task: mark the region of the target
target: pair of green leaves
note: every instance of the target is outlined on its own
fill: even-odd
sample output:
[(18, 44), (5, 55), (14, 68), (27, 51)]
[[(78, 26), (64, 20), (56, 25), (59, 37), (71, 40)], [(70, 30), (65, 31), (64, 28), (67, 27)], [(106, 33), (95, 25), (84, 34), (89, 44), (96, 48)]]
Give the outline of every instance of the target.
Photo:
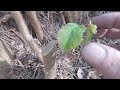
[[(93, 36), (93, 34), (97, 33), (96, 32), (97, 26), (93, 24), (90, 22), (90, 24), (86, 27), (83, 25), (79, 25), (75, 23), (69, 23), (61, 27), (61, 28), (58, 32), (57, 39), (58, 37), (58, 44), (60, 48), (62, 51), (62, 52), (66, 52), (76, 48), (77, 46), (81, 44), (81, 45), (85, 44), (90, 41)], [(84, 35), (85, 32), (85, 37)]]

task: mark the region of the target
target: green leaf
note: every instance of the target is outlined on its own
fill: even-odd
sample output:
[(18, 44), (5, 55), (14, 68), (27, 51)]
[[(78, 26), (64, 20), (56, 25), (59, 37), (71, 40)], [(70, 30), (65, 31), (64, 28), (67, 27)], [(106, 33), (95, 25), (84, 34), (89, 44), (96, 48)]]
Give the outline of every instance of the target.
[(88, 43), (92, 38), (94, 33), (95, 35), (97, 32), (96, 28), (97, 30), (97, 26), (91, 23), (91, 20), (90, 23), (87, 27), (86, 30), (86, 34), (81, 44), (82, 45)]
[(66, 25), (61, 27), (61, 28), (58, 32), (57, 39), (58, 37), (58, 44), (60, 48), (63, 52), (70, 51), (68, 50), (74, 49), (80, 44), (83, 39), (83, 34), (85, 31), (85, 26), (83, 25), (79, 25), (75, 23), (70, 23), (66, 24)]
[(97, 29), (96, 31), (97, 27), (97, 26), (93, 24), (92, 24), (91, 20), (89, 26), (87, 29), (89, 30), (94, 34), (98, 33), (97, 32)]

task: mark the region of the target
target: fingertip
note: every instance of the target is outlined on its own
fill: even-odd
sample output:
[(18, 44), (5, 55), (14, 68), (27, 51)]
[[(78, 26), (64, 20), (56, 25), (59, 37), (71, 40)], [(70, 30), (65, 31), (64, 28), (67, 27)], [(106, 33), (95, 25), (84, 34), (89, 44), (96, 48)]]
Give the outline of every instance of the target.
[(105, 37), (108, 31), (108, 29), (97, 29), (97, 33), (95, 34), (93, 38), (101, 38)]
[(119, 28), (120, 30), (120, 24), (119, 26), (120, 20), (120, 12), (113, 12), (115, 13), (112, 12), (110, 13), (106, 13), (99, 16), (94, 17), (92, 20), (93, 23), (96, 24), (99, 29), (106, 29), (115, 28)]
[(83, 48), (81, 53), (83, 58), (84, 58), (84, 60), (97, 70), (103, 74), (106, 78), (120, 78), (120, 71), (119, 73), (120, 69), (120, 52), (115, 49), (105, 45), (101, 44), (94, 43), (90, 43), (88, 44), (84, 47)]
[(82, 49), (81, 53), (83, 58), (90, 64), (95, 67), (97, 67), (99, 63), (100, 64), (101, 63), (105, 56), (106, 55), (105, 50), (95, 43), (90, 43), (86, 45), (82, 48)]

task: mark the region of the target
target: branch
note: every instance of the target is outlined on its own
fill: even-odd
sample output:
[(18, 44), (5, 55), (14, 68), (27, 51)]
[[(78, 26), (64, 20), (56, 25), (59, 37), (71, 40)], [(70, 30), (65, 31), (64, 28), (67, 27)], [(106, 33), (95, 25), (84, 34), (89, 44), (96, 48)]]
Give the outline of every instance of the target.
[(30, 35), (29, 30), (23, 18), (21, 13), (19, 12), (21, 11), (11, 11), (11, 13), (16, 22), (19, 29), (24, 38), (33, 50), (36, 54), (39, 60), (43, 63), (43, 57), (41, 51), (41, 49), (37, 47), (36, 43), (34, 41), (32, 36)]
[(60, 11), (60, 15), (62, 23), (64, 26), (66, 23), (65, 18), (62, 11), (61, 13)]
[[(45, 72), (44, 70), (45, 76), (45, 78), (48, 79), (55, 79), (56, 67), (55, 58), (56, 60), (55, 50), (56, 52), (56, 46), (55, 41), (52, 41), (49, 43), (44, 47), (42, 47), (43, 55), (42, 57), (41, 49), (39, 48), (38, 48), (29, 32), (28, 28), (23, 18), (21, 13), (19, 12), (21, 11), (11, 11), (11, 13), (16, 22), (19, 29), (24, 38), (31, 47), (36, 54), (39, 60), (43, 63), (45, 67)], [(44, 57), (44, 62), (43, 60)]]
[(66, 23), (72, 22), (72, 13), (69, 11), (64, 11), (64, 15), (65, 17)]
[(80, 17), (79, 16), (81, 12), (82, 11), (64, 11), (64, 15), (67, 23), (71, 22), (78, 23), (79, 23), (79, 19)]
[(39, 20), (37, 16), (37, 15), (36, 11), (26, 11), (26, 13), (30, 22), (32, 25), (37, 37), (40, 41), (40, 43), (43, 39), (43, 32), (40, 21)]

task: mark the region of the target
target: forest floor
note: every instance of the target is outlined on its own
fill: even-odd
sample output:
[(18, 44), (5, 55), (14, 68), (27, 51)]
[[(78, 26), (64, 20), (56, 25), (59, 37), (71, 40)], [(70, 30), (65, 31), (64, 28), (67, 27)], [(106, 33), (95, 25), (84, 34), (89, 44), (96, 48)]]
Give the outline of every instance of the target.
[[(12, 60), (11, 61), (11, 68), (12, 68), (8, 75), (8, 78), (11, 79), (43, 79), (44, 77), (44, 73), (43, 75), (42, 67), (38, 64), (40, 64), (37, 59), (35, 54), (34, 53), (31, 49), (29, 45), (24, 41), (22, 35), (21, 35), (17, 26), (13, 18), (12, 18), (10, 13), (6, 11), (1, 11), (0, 14), (0, 39), (4, 41), (9, 49), (15, 56), (16, 57)], [(56, 54), (56, 62), (57, 66), (56, 71), (56, 79), (103, 79), (105, 78), (87, 63), (85, 62), (81, 56), (81, 49), (82, 48), (78, 47), (77, 48), (68, 53), (64, 56), (61, 55), (61, 52), (58, 47), (57, 49)], [(41, 44), (43, 46), (44, 46), (53, 39), (56, 40), (56, 35), (62, 24), (61, 25), (61, 21), (60, 16), (58, 12), (53, 11), (54, 18), (51, 20), (49, 13), (50, 11), (37, 11), (37, 14), (40, 21), (41, 22), (44, 34), (44, 38)], [(102, 11), (85, 11), (82, 17), (84, 18), (81, 19), (81, 23), (84, 24), (88, 21), (87, 20), (85, 17), (88, 16), (91, 18), (95, 16), (98, 16), (107, 12)], [(107, 45), (112, 43), (113, 44), (119, 43), (119, 40), (112, 40), (108, 38), (104, 38), (102, 39), (97, 39), (97, 42), (107, 44)], [(35, 36), (32, 29), (31, 24), (28, 22), (26, 22), (29, 27), (30, 30), (30, 34), (33, 35), (35, 41), (37, 45), (40, 45), (39, 41)], [(69, 62), (66, 58), (66, 55), (70, 60), (74, 61), (73, 62)]]

